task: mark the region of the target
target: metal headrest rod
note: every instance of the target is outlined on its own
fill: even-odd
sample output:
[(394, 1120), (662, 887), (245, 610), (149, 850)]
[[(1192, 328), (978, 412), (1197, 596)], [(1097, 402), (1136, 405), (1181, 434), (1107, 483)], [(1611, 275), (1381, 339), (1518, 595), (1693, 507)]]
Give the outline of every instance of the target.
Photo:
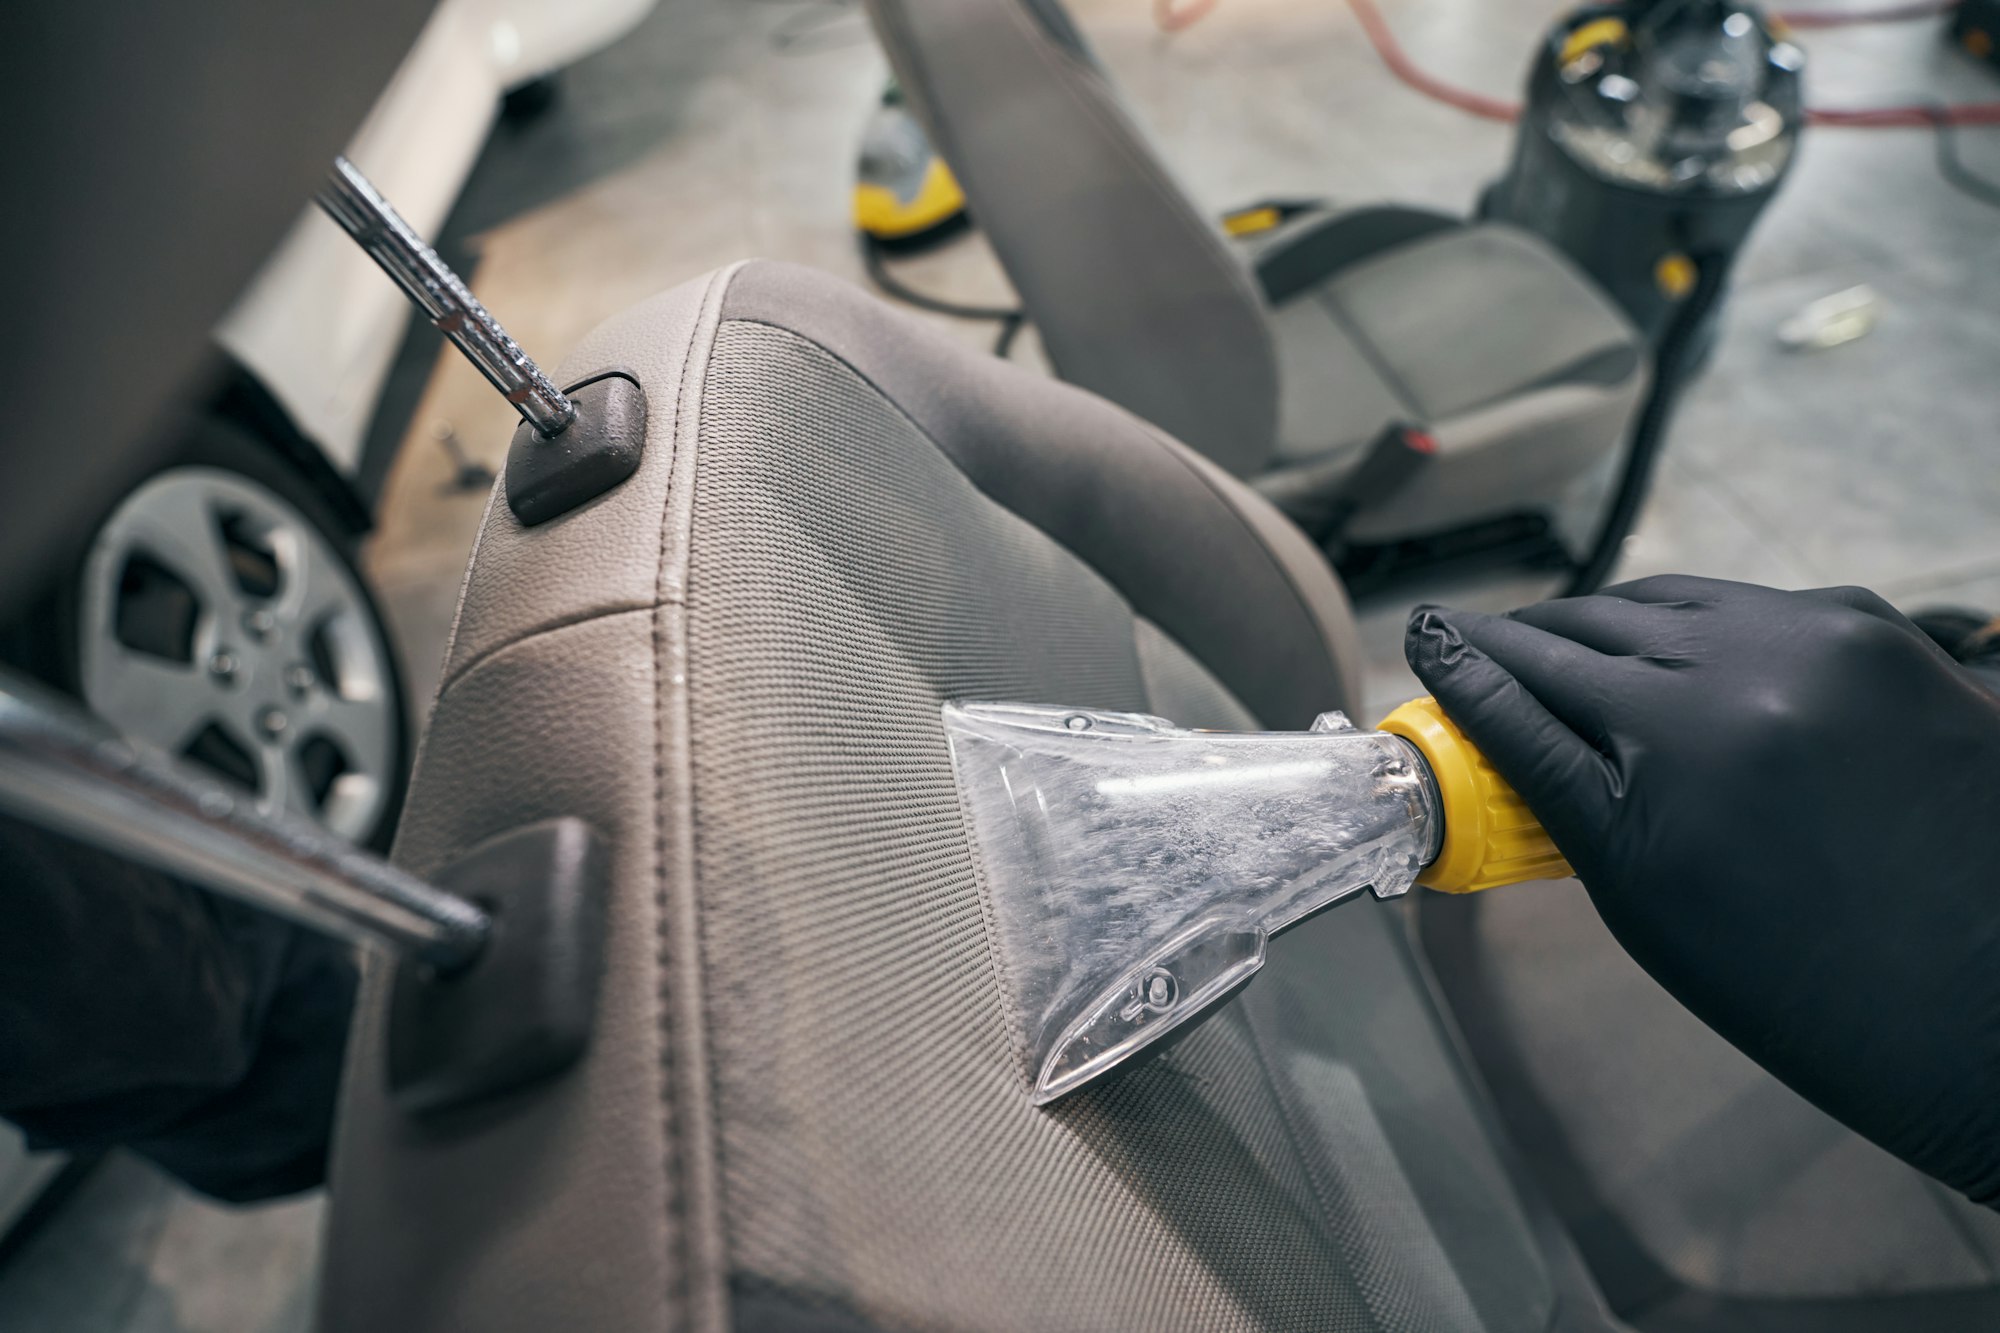
[(358, 169), (344, 157), (338, 157), (317, 202), (463, 353), (542, 437), (560, 436), (576, 419), (578, 410), (472, 294), (449, 266), (424, 242)]
[(182, 878), (328, 935), (379, 948), (445, 973), (461, 969), (478, 957), (490, 933), (490, 918), (474, 904), (425, 883), (294, 814), (264, 812), (246, 795), (121, 736), (68, 701), (9, 672), (0, 671), (0, 810)]

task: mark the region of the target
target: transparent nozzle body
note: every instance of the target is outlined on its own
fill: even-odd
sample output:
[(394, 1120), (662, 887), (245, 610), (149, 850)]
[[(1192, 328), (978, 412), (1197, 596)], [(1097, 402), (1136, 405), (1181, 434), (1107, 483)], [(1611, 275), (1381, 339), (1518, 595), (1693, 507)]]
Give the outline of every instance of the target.
[(1149, 715), (1020, 704), (953, 703), (942, 712), (962, 801), (972, 825), (992, 914), (1010, 1016), (1038, 1104), (1076, 1089), (1208, 1010), (1261, 968), (1270, 935), (1364, 889), (1383, 899), (1406, 893), (1442, 838), (1437, 791), (1419, 751), (1399, 736), (1355, 730), (1340, 713), (1324, 714), (1307, 733), (1196, 732)]

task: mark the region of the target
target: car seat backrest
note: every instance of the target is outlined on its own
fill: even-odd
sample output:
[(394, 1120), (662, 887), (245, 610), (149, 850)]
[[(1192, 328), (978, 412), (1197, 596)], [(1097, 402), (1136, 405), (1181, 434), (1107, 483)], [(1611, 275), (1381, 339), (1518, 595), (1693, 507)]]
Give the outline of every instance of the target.
[(1057, 0), (867, 0), (875, 28), (901, 83), (966, 193), (970, 214), (992, 243), (1061, 377), (1106, 396), (1153, 422), (1238, 476), (1252, 475), (1268, 464), (1277, 432), (1278, 376), (1274, 346), (1252, 278), (1157, 157)]
[(335, 1161), (322, 1312), (326, 1333), (550, 1330), (1260, 1328), (1387, 1330), (1546, 1328), (1553, 1300), (1547, 1270), (1392, 908), (1356, 904), (1280, 938), (1256, 983), (1170, 1050), (1045, 1109), (1030, 1105), (986, 931), (984, 890), (951, 779), (938, 708), (948, 698), (1015, 698), (1158, 711), (1195, 725), (1297, 727), (1354, 697), (1352, 620), (1334, 577), (1300, 534), (1220, 470), (1115, 406), (931, 337), (919, 324), (827, 276), (755, 262), (655, 298), (586, 339), (562, 378), (622, 367), (650, 399), (644, 459), (632, 479), (584, 507), (532, 529), (494, 502), (476, 550), (396, 856), (424, 874), (507, 829), (559, 815), (588, 820), (611, 849), (609, 927), (593, 1043), (561, 1079), (429, 1121), (405, 1117), (383, 1086), (388, 969), (369, 974), (348, 1067)]

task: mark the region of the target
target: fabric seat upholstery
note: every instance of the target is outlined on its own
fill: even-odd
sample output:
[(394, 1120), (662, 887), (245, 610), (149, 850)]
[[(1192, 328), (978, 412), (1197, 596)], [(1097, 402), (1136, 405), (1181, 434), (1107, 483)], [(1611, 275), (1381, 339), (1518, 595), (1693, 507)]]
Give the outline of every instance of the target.
[(1641, 336), (1586, 278), (1539, 239), (1502, 225), (1466, 226), (1421, 210), (1380, 206), (1296, 221), (1262, 243), (1232, 247), (1190, 199), (1152, 148), (1057, 0), (867, 0), (880, 40), (1037, 326), (1056, 372), (1156, 422), (1297, 514), (1340, 487), (1366, 444), (1393, 421), (1431, 426), (1441, 445), (1438, 461), (1348, 529), (1351, 540), (1386, 541), (1524, 513), (1556, 518), (1566, 533), (1586, 531), (1649, 380)]
[[(1579, 480), (1605, 480), (1606, 440), (1618, 441), (1645, 382), (1645, 362), (1624, 316), (1565, 260), (1517, 228), (1492, 223), (1439, 230), (1356, 257), (1288, 295), (1271, 313), (1281, 355), (1280, 427), (1274, 467), (1257, 480), (1258, 488), (1280, 504), (1312, 494), (1345, 471), (1388, 420), (1427, 424), (1440, 445), (1437, 461), (1415, 486), (1365, 515), (1349, 532), (1362, 541), (1462, 525), (1490, 515), (1496, 493), (1558, 497)], [(1283, 264), (1281, 253), (1260, 257), (1260, 266)]]
[(404, 1118), (384, 1090), (387, 967), (370, 970), (349, 1062), (335, 1160), (321, 1316), (328, 1333), (368, 1330), (1071, 1329), (1529, 1330), (1602, 1327), (1571, 1255), (1518, 1184), (1479, 1092), (1466, 1076), (1395, 908), (1355, 904), (1290, 931), (1252, 986), (1167, 1052), (1046, 1109), (1033, 1107), (1002, 1018), (978, 871), (954, 792), (937, 709), (949, 697), (1021, 698), (1162, 711), (1194, 724), (1297, 726), (1354, 696), (1353, 626), (1336, 580), (1296, 530), (1215, 466), (1101, 399), (933, 339), (916, 323), (831, 278), (757, 262), (668, 293), (609, 323), (568, 359), (564, 379), (623, 366), (650, 399), (645, 457), (629, 482), (558, 520), (526, 530), (494, 502), (477, 546), (395, 856), (420, 873), (521, 822), (567, 814), (589, 820), (612, 847), (610, 931), (592, 1047), (564, 1078), (439, 1122)]
[(1630, 960), (1599, 921), (1586, 893), (1572, 879), (1463, 900), (1426, 899), (1422, 917), (1429, 951), (1518, 1142), (1530, 1154), (1615, 1306), (1639, 1329), (1841, 1333), (2000, 1328), (2000, 1215), (1977, 1206), (1858, 1137), (1794, 1094), (1690, 1015)]

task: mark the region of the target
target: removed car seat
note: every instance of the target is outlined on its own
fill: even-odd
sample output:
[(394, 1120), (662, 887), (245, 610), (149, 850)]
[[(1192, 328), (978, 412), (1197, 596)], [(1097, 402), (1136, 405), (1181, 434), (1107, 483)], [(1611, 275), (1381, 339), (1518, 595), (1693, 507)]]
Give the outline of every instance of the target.
[(1594, 285), (1541, 240), (1505, 225), (1476, 225), (1426, 210), (1384, 206), (1297, 218), (1248, 253), (1231, 245), (1173, 180), (1057, 0), (867, 0), (882, 45), (1034, 321), (1057, 373), (1153, 421), (1310, 522), (1391, 423), (1424, 425), (1440, 447), (1431, 465), (1351, 519), (1344, 537), (1363, 544), (1433, 534), (1511, 515), (1558, 516), (1601, 495), (1647, 384), (1647, 358), (1640, 334)]

